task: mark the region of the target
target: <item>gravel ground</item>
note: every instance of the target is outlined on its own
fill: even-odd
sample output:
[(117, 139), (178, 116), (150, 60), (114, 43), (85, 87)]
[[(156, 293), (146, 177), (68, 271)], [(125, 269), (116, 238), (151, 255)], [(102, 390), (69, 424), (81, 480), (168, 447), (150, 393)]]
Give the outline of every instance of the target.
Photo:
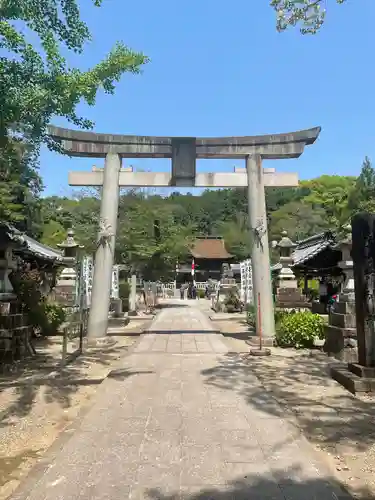
[[(250, 357), (242, 353), (248, 352), (246, 326), (240, 321), (234, 322), (215, 322), (225, 335), (225, 342), (232, 353), (223, 364), (222, 369), (219, 375), (228, 387), (234, 387), (244, 395), (251, 393), (251, 373), (255, 373), (265, 388), (271, 392), (276, 400), (281, 403), (284, 409), (296, 422), (316, 448), (324, 453), (335, 469), (338, 477), (347, 487), (354, 494), (364, 487), (371, 491), (375, 499), (375, 397), (367, 394), (354, 396), (329, 377), (329, 368), (335, 361), (318, 351), (272, 348), (272, 356), (264, 358)], [(236, 356), (241, 358), (241, 362), (233, 363)], [(271, 405), (268, 412), (272, 413), (274, 409)]]
[[(69, 423), (75, 419), (82, 408), (89, 404), (99, 385), (132, 344), (137, 340), (136, 336), (116, 336), (116, 344), (101, 351), (93, 350), (88, 351), (62, 370), (56, 371), (61, 354), (61, 341), (57, 337), (41, 342), (37, 346), (38, 356), (18, 368), (17, 372), (0, 378), (0, 500), (4, 500), (9, 497), (21, 481)], [(128, 328), (134, 330), (134, 324)]]

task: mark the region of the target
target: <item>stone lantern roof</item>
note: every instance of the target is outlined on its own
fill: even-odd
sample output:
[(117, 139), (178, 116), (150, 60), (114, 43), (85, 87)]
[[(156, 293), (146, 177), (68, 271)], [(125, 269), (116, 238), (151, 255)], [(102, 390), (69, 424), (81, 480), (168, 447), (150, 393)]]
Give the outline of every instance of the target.
[(74, 236), (74, 231), (71, 227), (67, 232), (67, 236), (65, 240), (61, 243), (56, 245), (63, 250), (64, 256), (69, 257), (76, 257), (78, 249), (80, 249), (85, 248), (75, 241)]
[(60, 248), (64, 248), (62, 249), (69, 248), (74, 248), (78, 247), (83, 248), (83, 246), (81, 246), (75, 241), (74, 236), (74, 231), (71, 227), (67, 232), (67, 238), (61, 243), (56, 245)]
[(293, 243), (291, 239), (288, 236), (288, 235), (287, 231), (282, 231), (281, 235), (282, 235), (281, 241), (277, 242), (276, 246), (281, 249), (294, 249), (297, 245), (298, 244)]
[(343, 239), (338, 243), (339, 248), (340, 247), (343, 245), (352, 245), (352, 228), (350, 224), (347, 224), (347, 225), (343, 227), (344, 235)]

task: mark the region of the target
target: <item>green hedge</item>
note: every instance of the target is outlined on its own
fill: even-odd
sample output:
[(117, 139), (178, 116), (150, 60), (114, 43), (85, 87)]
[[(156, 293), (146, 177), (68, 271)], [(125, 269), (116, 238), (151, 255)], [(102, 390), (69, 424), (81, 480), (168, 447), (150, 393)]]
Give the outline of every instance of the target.
[[(276, 341), (280, 347), (285, 347), (306, 348), (313, 347), (315, 339), (324, 339), (324, 327), (325, 321), (320, 315), (314, 314), (309, 311), (298, 312), (294, 311), (290, 312), (279, 309), (275, 311)], [(251, 328), (255, 328), (256, 324), (256, 313), (255, 306), (249, 304), (246, 306), (247, 318), (247, 323)]]
[(280, 315), (276, 331), (276, 341), (279, 346), (284, 347), (307, 348), (313, 347), (315, 339), (324, 339), (324, 322), (320, 315), (311, 313), (309, 310), (304, 312), (284, 313)]

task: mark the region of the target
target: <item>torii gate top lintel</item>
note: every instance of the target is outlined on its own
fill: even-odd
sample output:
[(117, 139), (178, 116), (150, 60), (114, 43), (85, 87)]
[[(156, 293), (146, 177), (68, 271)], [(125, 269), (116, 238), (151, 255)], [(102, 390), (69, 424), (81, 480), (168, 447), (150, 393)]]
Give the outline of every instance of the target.
[(48, 133), (52, 138), (61, 142), (63, 150), (71, 156), (104, 158), (108, 153), (115, 153), (124, 158), (174, 158), (177, 151), (183, 149), (189, 156), (194, 154), (195, 158), (229, 158), (238, 159), (257, 154), (261, 155), (263, 159), (298, 158), (302, 153), (305, 146), (313, 144), (319, 136), (322, 127), (313, 128), (289, 133), (254, 136), (229, 137), (215, 138), (178, 137), (166, 137), (107, 134), (61, 128), (49, 125)]

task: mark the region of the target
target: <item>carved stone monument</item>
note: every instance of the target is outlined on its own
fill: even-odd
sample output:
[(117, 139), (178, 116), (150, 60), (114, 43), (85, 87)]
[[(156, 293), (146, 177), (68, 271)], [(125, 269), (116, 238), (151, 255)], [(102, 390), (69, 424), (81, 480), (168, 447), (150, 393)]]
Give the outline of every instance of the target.
[(216, 300), (215, 311), (221, 311), (226, 309), (224, 303), (230, 293), (234, 293), (237, 297), (238, 293), (237, 286), (232, 269), (228, 263), (223, 263), (221, 272), (221, 276)]
[(363, 213), (354, 215), (352, 222), (352, 254), (354, 270), (356, 323), (358, 347), (358, 362), (349, 364), (347, 369), (333, 368), (331, 371), (332, 377), (342, 384), (352, 392), (369, 392), (375, 390), (375, 270), (375, 214)]

